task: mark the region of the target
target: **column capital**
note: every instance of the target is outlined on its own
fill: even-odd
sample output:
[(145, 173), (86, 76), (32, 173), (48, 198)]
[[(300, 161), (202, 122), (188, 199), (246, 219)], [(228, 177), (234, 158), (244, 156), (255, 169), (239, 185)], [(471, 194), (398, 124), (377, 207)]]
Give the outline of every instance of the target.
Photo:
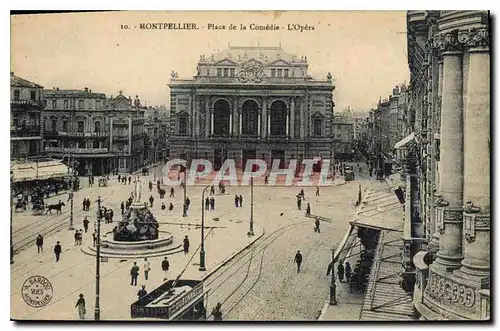
[(442, 55), (451, 55), (455, 52), (462, 52), (462, 51), (476, 48), (483, 49), (488, 49), (490, 44), (489, 32), (486, 27), (482, 27), (478, 28), (475, 28), (459, 30), (455, 30), (445, 33), (438, 33), (433, 36), (432, 41), (432, 47), (445, 54)]
[(463, 216), (464, 222), (464, 232), (465, 240), (469, 243), (475, 242), (475, 235), (476, 231), (490, 231), (491, 227), (491, 215), (484, 213), (481, 214), (464, 212)]

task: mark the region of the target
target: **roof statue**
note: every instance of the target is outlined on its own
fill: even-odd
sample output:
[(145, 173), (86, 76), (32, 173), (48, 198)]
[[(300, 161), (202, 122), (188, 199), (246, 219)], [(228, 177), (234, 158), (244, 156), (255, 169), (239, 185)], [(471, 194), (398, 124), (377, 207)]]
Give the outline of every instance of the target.
[(332, 80), (332, 76), (330, 72), (328, 72), (327, 76), (327, 80)]
[(171, 78), (173, 79), (178, 78), (178, 76), (177, 71), (176, 73), (173, 69), (171, 73)]

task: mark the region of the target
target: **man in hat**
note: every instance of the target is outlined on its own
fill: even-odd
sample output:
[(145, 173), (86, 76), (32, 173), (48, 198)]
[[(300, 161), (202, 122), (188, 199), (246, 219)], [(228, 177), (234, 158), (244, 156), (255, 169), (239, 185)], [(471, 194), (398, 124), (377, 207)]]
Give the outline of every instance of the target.
[(217, 303), (216, 308), (215, 306), (211, 314), (213, 317), (214, 315), (214, 321), (222, 321), (221, 303)]
[(134, 262), (133, 268), (132, 266), (130, 273), (131, 277), (131, 285), (137, 286), (137, 280), (139, 273), (139, 267), (137, 266), (137, 262)]
[(162, 269), (164, 273), (164, 281), (167, 281), (168, 279), (169, 262), (167, 257), (166, 256), (162, 262)]
[(146, 257), (144, 260), (144, 270), (145, 280), (148, 280), (148, 274), (151, 268), (150, 265), (150, 263)]
[(79, 318), (82, 320), (84, 319), (86, 312), (84, 295), (83, 294), (79, 294), (79, 298), (75, 306), (75, 308), (79, 308), (78, 309)]
[(294, 261), (297, 265), (297, 273), (301, 272), (300, 271), (301, 266), (302, 262), (302, 254), (301, 256), (300, 250), (298, 250), (295, 256)]
[(142, 285), (141, 289), (139, 290), (137, 294), (139, 299), (147, 294), (147, 292), (145, 288), (145, 285)]
[(58, 262), (60, 258), (60, 255), (62, 251), (62, 249), (59, 241), (58, 240), (54, 248), (55, 258), (56, 256), (56, 262)]
[(38, 253), (43, 252), (43, 238), (40, 233), (36, 239), (36, 244), (38, 251)]

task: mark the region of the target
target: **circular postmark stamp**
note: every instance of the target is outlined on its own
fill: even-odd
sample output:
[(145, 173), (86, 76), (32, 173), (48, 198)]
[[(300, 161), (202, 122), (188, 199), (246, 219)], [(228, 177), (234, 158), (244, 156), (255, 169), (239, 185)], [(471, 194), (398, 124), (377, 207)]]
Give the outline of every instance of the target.
[(40, 308), (45, 306), (52, 300), (53, 294), (53, 289), (52, 285), (48, 279), (42, 276), (31, 276), (26, 280), (22, 286), (21, 292), (23, 299), (27, 305), (36, 308)]

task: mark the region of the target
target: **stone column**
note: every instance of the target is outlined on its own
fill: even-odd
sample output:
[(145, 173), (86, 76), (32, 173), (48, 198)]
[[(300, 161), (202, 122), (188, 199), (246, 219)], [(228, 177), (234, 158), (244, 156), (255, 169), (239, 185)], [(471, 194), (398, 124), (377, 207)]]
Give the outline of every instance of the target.
[(304, 139), (305, 135), (305, 125), (304, 106), (304, 102), (305, 98), (302, 98), (301, 100), (299, 109), (300, 113), (300, 139)]
[(285, 125), (286, 133), (286, 137), (288, 137), (289, 133), (289, 119), (290, 115), (288, 111), (286, 113), (286, 120)]
[(205, 116), (205, 137), (209, 137), (210, 133), (210, 126), (211, 114), (211, 110), (209, 107), (209, 96), (205, 96), (205, 112), (204, 110)]
[(213, 135), (214, 133), (214, 110), (212, 109), (210, 109), (210, 135)]
[(261, 132), (261, 113), (259, 110), (258, 114), (258, 118), (257, 122), (258, 126), (258, 130), (257, 131), (260, 138)]
[(295, 97), (293, 97), (291, 98), (291, 102), (290, 113), (291, 111), (290, 120), (290, 136), (291, 138), (295, 138), (294, 125), (295, 127)]
[(267, 105), (267, 101), (266, 97), (263, 97), (262, 102), (262, 129), (263, 127), (262, 133), (259, 132), (260, 135), (261, 133), (262, 138), (266, 139), (266, 134), (268, 131), (269, 126), (268, 123), (268, 116)]
[(463, 90), (462, 67), (463, 52), (446, 50), (443, 54), (443, 74), (441, 122), (441, 146), (440, 161), (442, 173), (440, 177), (439, 190), (441, 197), (436, 200), (438, 218), (440, 222), (440, 230), (439, 249), (435, 263), (435, 267), (448, 271), (459, 268), (462, 257), (462, 232), (463, 220), (462, 216), (463, 194), (463, 101), (462, 94)]
[(238, 135), (241, 136), (242, 136), (242, 112), (240, 108), (238, 111), (239, 126), (239, 130)]
[[(481, 288), (489, 288), (490, 276), (490, 225), (491, 221), (490, 212), (490, 78), (490, 61), (489, 50), (486, 46), (469, 49), (469, 60), (466, 103), (464, 121), (465, 126), (464, 131), (464, 221), (465, 243), (464, 258), (461, 269), (457, 274), (480, 282)], [(466, 32), (465, 38), (472, 40), (479, 41), (481, 37), (487, 39), (487, 31), (476, 31), (472, 33)]]
[(270, 113), (268, 113), (267, 116), (267, 135), (269, 136), (271, 133), (271, 128), (270, 117)]
[[(439, 230), (437, 227), (437, 215), (436, 213), (437, 209), (435, 209), (433, 220), (431, 228), (431, 240), (428, 245), (429, 252), (434, 256), (437, 252), (439, 248)], [(439, 113), (442, 107), (441, 102), (442, 95), (443, 73), (443, 62), (441, 58), (438, 65), (438, 88), (435, 109), (439, 109)], [(435, 170), (434, 180), (436, 192), (439, 192), (439, 171), (441, 171), (439, 166), (439, 162), (434, 162)], [(435, 138), (431, 137), (434, 142), (433, 147), (436, 145)], [(434, 156), (431, 160), (435, 160)], [(437, 151), (433, 151), (434, 154)], [(438, 115), (441, 116), (441, 114)]]
[(230, 113), (229, 118), (229, 136), (233, 135), (232, 134), (232, 123), (233, 125), (232, 120), (233, 120), (232, 113)]

